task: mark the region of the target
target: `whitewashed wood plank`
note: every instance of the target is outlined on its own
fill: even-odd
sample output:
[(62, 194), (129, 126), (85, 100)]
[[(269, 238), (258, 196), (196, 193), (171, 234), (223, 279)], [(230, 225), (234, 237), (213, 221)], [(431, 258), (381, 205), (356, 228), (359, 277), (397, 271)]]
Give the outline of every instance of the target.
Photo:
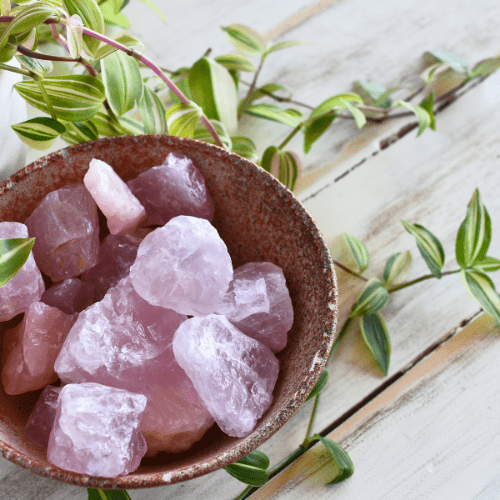
[(432, 354), (328, 436), (346, 448), (355, 464), (355, 475), (339, 485), (325, 486), (335, 475), (329, 456), (321, 445), (317, 445), (286, 470), (252, 496), (252, 500), (279, 498), (283, 500), (298, 498), (324, 499), (334, 497), (340, 500), (357, 498), (384, 499), (448, 499), (497, 498), (499, 480), (497, 468), (500, 457), (500, 438), (497, 415), (500, 410), (500, 389), (498, 385), (498, 357), (500, 353), (500, 330), (490, 316), (483, 315)]

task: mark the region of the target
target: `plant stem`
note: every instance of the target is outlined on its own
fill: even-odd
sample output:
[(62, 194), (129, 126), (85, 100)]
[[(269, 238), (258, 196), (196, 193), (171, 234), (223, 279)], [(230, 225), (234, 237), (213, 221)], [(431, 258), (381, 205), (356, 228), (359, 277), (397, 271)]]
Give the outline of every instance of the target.
[(56, 41), (60, 43), (67, 52), (69, 52), (69, 47), (64, 37), (57, 32), (57, 29), (55, 24), (51, 24), (50, 26), (52, 34), (52, 36)]
[(305, 448), (307, 447), (314, 422), (319, 402), (320, 394), (317, 394), (315, 397), (314, 403), (306, 432), (306, 434), (301, 446)]
[(245, 98), (243, 103), (240, 108), (238, 114), (238, 119), (239, 117), (240, 119), (249, 103), (250, 102), (251, 96), (256, 86), (257, 80), (263, 65), (266, 56), (262, 56), (258, 67), (254, 74), (254, 77), (250, 85), (250, 87)]
[(343, 265), (340, 263), (334, 260), (333, 261), (334, 265), (342, 269), (346, 272), (364, 281), (368, 281), (368, 279)]
[(254, 487), (250, 485), (249, 484), (242, 492), (235, 500), (244, 500), (252, 491)]
[[(408, 287), (420, 282), (430, 279), (434, 278), (436, 277), (432, 274), (428, 274), (407, 282), (395, 286), (389, 289), (388, 292), (390, 294)], [(456, 270), (443, 272), (440, 276), (445, 276), (458, 273), (460, 272), (460, 268)]]
[(52, 104), (44, 86), (42, 80), (39, 76), (35, 75), (34, 74), (33, 78), (37, 85), (48, 108), (49, 112), (51, 116), (54, 120), (57, 120), (57, 117), (52, 105)]
[(2, 63), (0, 63), (0, 69), (3, 69), (12, 72), (20, 74), (26, 76), (33, 76), (33, 74), (27, 70), (19, 68), (13, 67), (9, 65)]
[(352, 317), (348, 317), (345, 321), (341, 328), (333, 345), (327, 361), (327, 365), (331, 359), (336, 351), (338, 347), (338, 346), (345, 335), (353, 320), (353, 318)]
[(304, 120), (299, 123), (292, 131), (282, 142), (278, 147), (279, 151), (280, 150), (286, 146), (289, 142), (301, 129), (304, 124), (305, 124), (306, 120)]

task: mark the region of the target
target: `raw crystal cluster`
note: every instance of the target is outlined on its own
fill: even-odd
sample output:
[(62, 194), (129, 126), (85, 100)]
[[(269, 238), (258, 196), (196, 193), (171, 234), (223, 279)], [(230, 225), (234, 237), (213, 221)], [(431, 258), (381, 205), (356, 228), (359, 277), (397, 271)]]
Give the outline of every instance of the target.
[(111, 234), (123, 234), (133, 232), (146, 217), (146, 213), (144, 208), (125, 183), (116, 173), (111, 166), (101, 160), (93, 159), (91, 162), (88, 170), (84, 177), (84, 184), (99, 207), (106, 217), (109, 230)]
[(4, 334), (3, 341), (3, 357), (2, 380), (6, 393), (11, 395), (20, 394), (42, 388), (58, 379), (57, 375), (54, 370), (54, 364), (66, 337), (76, 318), (76, 315), (68, 315), (55, 308), (40, 302), (34, 302), (27, 311), (21, 323)]
[(59, 309), (66, 314), (72, 314), (83, 311), (94, 302), (94, 285), (90, 283), (84, 283), (80, 280), (76, 278), (69, 278), (57, 284), (44, 291), (40, 301), (46, 304)]
[(293, 308), (283, 272), (278, 266), (268, 262), (248, 263), (234, 270), (234, 276), (225, 295), (221, 299), (217, 307), (217, 313), (224, 315), (242, 332), (266, 345), (274, 352), (280, 352), (287, 344), (287, 332), (291, 329), (293, 322)]
[(191, 379), (198, 393), (221, 429), (230, 436), (243, 437), (253, 431), (257, 421), (272, 403), (272, 392), (278, 376), (279, 362), (272, 352), (266, 346), (242, 333), (223, 316), (213, 314), (202, 318), (191, 318), (184, 322), (175, 333), (173, 344), (175, 358)]
[[(16, 276), (0, 288), (0, 321), (8, 321), (20, 313), (25, 311), (32, 303), (39, 300), (45, 289), (45, 287), (42, 276), (36, 264), (32, 254), (31, 253), (26, 262)], [(0, 222), (0, 238), (6, 239), (15, 238), (24, 238), (28, 237), (28, 228), (23, 224), (15, 222)]]
[(170, 153), (162, 164), (154, 167), (142, 173), (136, 178), (127, 183), (132, 192), (146, 209), (147, 215), (144, 225), (164, 225), (171, 219), (180, 215), (185, 215), (202, 218), (212, 221), (214, 213), (214, 206), (202, 174), (186, 156), (175, 153)]
[(84, 383), (82, 384), (70, 384), (63, 387), (59, 396), (54, 424), (49, 440), (47, 456), (50, 463), (69, 471), (97, 476), (112, 477), (131, 472), (137, 468), (147, 449), (146, 443), (139, 429), (142, 416), (146, 406), (146, 396), (94, 383)]
[(214, 227), (207, 220), (185, 216), (180, 216), (174, 218), (164, 226), (157, 229), (144, 238), (139, 247), (137, 258), (130, 270), (133, 285), (138, 294), (152, 304), (172, 309), (180, 313), (195, 316), (203, 316), (214, 312), (220, 298), (226, 291), (233, 275), (232, 263), (226, 246)]
[(79, 183), (52, 192), (45, 196), (25, 223), (29, 231), (29, 235), (36, 238), (33, 249), (33, 254), (38, 267), (55, 282), (79, 275), (96, 264), (99, 246), (99, 236), (98, 217), (96, 204), (83, 184)]

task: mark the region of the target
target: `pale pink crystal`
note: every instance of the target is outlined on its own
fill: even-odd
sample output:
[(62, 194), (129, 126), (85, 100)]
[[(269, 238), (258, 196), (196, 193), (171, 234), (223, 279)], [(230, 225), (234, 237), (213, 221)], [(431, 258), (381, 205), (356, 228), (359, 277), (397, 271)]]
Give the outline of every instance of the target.
[(130, 268), (136, 258), (140, 240), (137, 238), (133, 238), (128, 235), (108, 235), (103, 241), (100, 247), (98, 262), (96, 266), (85, 272), (82, 276), (83, 281), (93, 284), (95, 288), (95, 300), (100, 302), (110, 287), (113, 287), (122, 279), (128, 276)]
[(111, 234), (120, 234), (131, 233), (135, 231), (140, 223), (145, 219), (146, 215), (145, 209), (126, 184), (116, 173), (111, 166), (101, 160), (93, 159), (91, 162), (88, 170), (84, 177), (84, 183), (99, 207), (106, 217), (109, 230)]
[(181, 215), (187, 215), (206, 219), (212, 221), (214, 213), (214, 206), (206, 185), (204, 177), (189, 158), (177, 153), (170, 153), (162, 164), (154, 167), (142, 173), (136, 178), (126, 183), (146, 209), (147, 215), (144, 225), (164, 225), (172, 218)]
[(226, 291), (233, 275), (231, 260), (225, 244), (213, 226), (207, 220), (185, 216), (180, 216), (172, 219), (169, 223), (146, 236), (140, 245), (136, 260), (130, 270), (130, 274), (134, 288), (143, 298), (152, 304), (172, 309), (180, 313), (196, 316), (202, 316), (214, 312), (220, 298)]
[[(0, 321), (8, 321), (20, 313), (25, 311), (32, 303), (39, 300), (45, 289), (43, 279), (32, 254), (30, 254), (26, 262), (16, 276), (0, 288)], [(6, 239), (15, 238), (24, 238), (28, 237), (28, 228), (23, 224), (15, 222), (0, 222), (0, 238)]]
[(25, 429), (25, 435), (31, 440), (43, 448), (47, 449), (49, 440), (49, 436), (53, 426), (55, 418), (57, 406), (57, 402), (61, 388), (49, 385), (42, 392), (33, 410), (28, 419)]
[(223, 316), (213, 314), (202, 318), (191, 318), (184, 322), (175, 333), (173, 344), (175, 358), (191, 379), (200, 397), (221, 429), (231, 436), (240, 437), (246, 436), (254, 429), (256, 422), (272, 403), (272, 392), (278, 376), (279, 362), (272, 352), (261, 343), (243, 334)]
[(2, 380), (6, 394), (14, 395), (40, 389), (57, 380), (57, 376), (54, 370), (54, 364), (68, 333), (76, 318), (76, 315), (68, 315), (55, 308), (40, 302), (35, 302), (28, 309), (21, 323), (4, 334), (3, 341), (3, 357)]
[(274, 352), (280, 352), (287, 344), (287, 333), (293, 325), (293, 307), (282, 270), (277, 266), (268, 262), (259, 263), (248, 263), (234, 270), (233, 280), (230, 284), (228, 290), (217, 306), (217, 313), (225, 316), (240, 330), (247, 335), (259, 341), (268, 347)]
[(49, 462), (65, 470), (96, 476), (113, 477), (136, 470), (147, 449), (145, 441), (139, 430), (140, 423), (146, 404), (146, 396), (139, 394), (135, 394), (125, 390), (108, 387), (93, 383), (70, 384), (63, 387), (59, 397), (54, 425), (50, 435), (47, 456)]
[(99, 231), (97, 207), (89, 193), (82, 184), (78, 183), (52, 192), (45, 196), (26, 221), (30, 236), (34, 236), (36, 240), (32, 250), (38, 267), (55, 282), (79, 275), (96, 264), (99, 246)]
[(42, 302), (53, 307), (56, 307), (63, 312), (67, 314), (72, 314), (83, 311), (94, 302), (94, 286), (90, 283), (84, 283), (80, 280), (76, 278), (68, 278), (62, 282), (51, 287), (44, 292), (40, 300)]

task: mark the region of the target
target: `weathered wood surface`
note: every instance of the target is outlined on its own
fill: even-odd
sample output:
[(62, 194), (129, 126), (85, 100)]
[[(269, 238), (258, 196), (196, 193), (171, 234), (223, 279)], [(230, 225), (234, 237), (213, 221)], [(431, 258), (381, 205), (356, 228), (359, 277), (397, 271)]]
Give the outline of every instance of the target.
[[(498, 167), (500, 118), (500, 79), (495, 75), (468, 92), (439, 114), (436, 133), (427, 131), (417, 140), (415, 130), (380, 152), (380, 141), (398, 132), (412, 118), (389, 121), (381, 125), (369, 125), (358, 132), (351, 121), (341, 122), (315, 145), (306, 162), (311, 165), (298, 194), (319, 225), (330, 247), (335, 253), (335, 240), (344, 230), (364, 240), (372, 256), (372, 268), (366, 276), (380, 275), (387, 256), (411, 248), (415, 261), (409, 278), (427, 273), (413, 240), (397, 221), (402, 218), (425, 225), (441, 238), (446, 251), (449, 270), (454, 265), (454, 239), (474, 187), (479, 187), (493, 220), (492, 254), (498, 256), (500, 247), (500, 204), (496, 191), (500, 178)], [(291, 48), (267, 63), (261, 79), (291, 85), (298, 100), (316, 104), (332, 94), (348, 90), (356, 78), (372, 79), (388, 87), (397, 85), (419, 71), (423, 51), (441, 47), (473, 63), (498, 52), (497, 34), (500, 23), (500, 5), (490, 0), (480, 4), (462, 0), (442, 2), (382, 0), (372, 7), (361, 0), (341, 0), (329, 2), (249, 2), (245, 5), (221, 0), (209, 3), (187, 2), (181, 6), (157, 1), (169, 19), (170, 27), (146, 23), (137, 30), (138, 37), (146, 40), (148, 53), (168, 67), (195, 60), (210, 44), (216, 54), (232, 51), (218, 26), (235, 22), (246, 23), (263, 33), (293, 17), (283, 38), (315, 40), (320, 46)], [(457, 275), (427, 282), (394, 295), (384, 312), (392, 337), (393, 350), (390, 376), (407, 369), (425, 352), (454, 332), (461, 322), (474, 316), (479, 309), (464, 290)], [(314, 431), (324, 430), (385, 384), (355, 328), (341, 345), (333, 363), (331, 383), (324, 391)], [(2, 459), (0, 463), (0, 500), (15, 495), (29, 499), (86, 498), (86, 490), (39, 478)], [(222, 470), (215, 474), (179, 485), (132, 492), (132, 499), (193, 498), (233, 499), (243, 487)], [(308, 402), (291, 421), (262, 447), (274, 464), (293, 450), (303, 439), (311, 407)], [(342, 323), (363, 283), (338, 272)], [(276, 135), (274, 125), (247, 119), (243, 126), (257, 131), (255, 136), (283, 138), (287, 128)], [(364, 474), (359, 469), (351, 482)], [(134, 26), (142, 19), (132, 15)], [(179, 60), (168, 57), (177, 53)], [(302, 148), (299, 140), (294, 149)]]

